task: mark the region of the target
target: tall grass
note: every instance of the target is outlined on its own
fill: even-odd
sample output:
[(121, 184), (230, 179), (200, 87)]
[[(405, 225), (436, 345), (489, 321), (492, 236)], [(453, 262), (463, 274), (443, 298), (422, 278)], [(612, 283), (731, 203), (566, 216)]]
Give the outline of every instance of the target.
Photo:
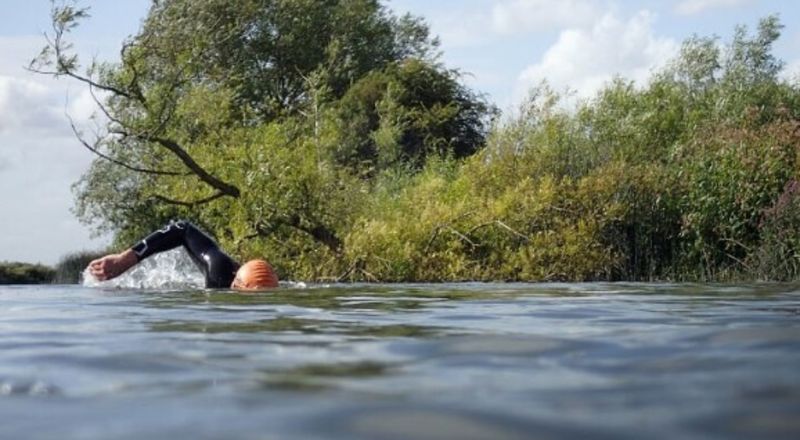
[(52, 282), (56, 284), (78, 284), (81, 280), (81, 274), (91, 261), (104, 255), (106, 252), (96, 251), (80, 251), (64, 255), (55, 266), (54, 274)]

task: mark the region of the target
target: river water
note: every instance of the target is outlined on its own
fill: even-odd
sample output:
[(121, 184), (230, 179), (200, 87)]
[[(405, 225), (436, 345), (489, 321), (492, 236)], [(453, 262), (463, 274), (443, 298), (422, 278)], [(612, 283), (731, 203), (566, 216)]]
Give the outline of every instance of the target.
[(273, 292), (251, 295), (194, 288), (166, 289), (96, 286), (0, 286), (0, 439), (463, 439), (596, 438), (633, 439), (800, 438), (800, 287), (791, 285), (593, 284), (287, 285)]

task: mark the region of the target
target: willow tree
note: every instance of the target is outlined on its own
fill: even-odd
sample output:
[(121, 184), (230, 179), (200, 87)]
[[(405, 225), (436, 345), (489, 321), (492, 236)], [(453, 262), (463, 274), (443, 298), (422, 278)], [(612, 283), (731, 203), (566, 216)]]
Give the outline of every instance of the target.
[[(292, 149), (298, 134), (287, 129), (276, 130), (286, 136), (270, 139), (254, 133), (258, 127), (308, 115), (308, 109), (318, 105), (322, 89), (327, 103), (343, 97), (350, 86), (370, 72), (411, 57), (434, 64), (438, 42), (429, 36), (427, 27), (418, 18), (395, 16), (376, 0), (154, 0), (138, 32), (123, 43), (118, 63), (91, 63), (83, 70), (67, 36), (90, 12), (73, 2), (52, 4), (52, 32), (47, 35), (47, 45), (31, 63), (30, 70), (59, 77), (70, 77), (88, 86), (106, 122), (90, 140), (73, 123), (73, 128), (84, 146), (98, 155), (92, 166), (75, 187), (78, 217), (102, 230), (116, 231), (118, 240), (126, 241), (177, 214), (200, 219), (205, 212), (230, 210), (248, 189), (247, 176), (262, 169), (244, 143), (274, 143)], [(334, 249), (340, 245), (335, 232), (314, 209), (299, 210), (292, 206), (272, 207), (269, 226), (260, 217), (244, 219), (248, 226), (236, 231), (216, 230), (218, 234), (238, 235), (271, 231), (280, 226), (291, 227)]]

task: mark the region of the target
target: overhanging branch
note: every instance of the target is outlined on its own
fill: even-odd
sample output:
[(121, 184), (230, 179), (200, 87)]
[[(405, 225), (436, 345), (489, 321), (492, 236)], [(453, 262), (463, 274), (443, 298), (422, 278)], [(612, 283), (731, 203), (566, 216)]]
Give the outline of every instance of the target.
[[(293, 215), (276, 223), (281, 224), (296, 229), (309, 235), (320, 243), (326, 246), (336, 254), (341, 254), (343, 245), (342, 241), (338, 238), (335, 232), (323, 225), (317, 224), (313, 226), (305, 226), (298, 215)], [(276, 228), (275, 227), (269, 228), (261, 223), (255, 226), (258, 235), (263, 236), (268, 236), (272, 234)]]
[[(138, 101), (146, 106), (146, 98), (134, 88), (134, 94), (114, 86), (97, 82), (89, 76), (85, 76), (75, 73), (77, 57), (65, 55), (64, 50), (68, 50), (72, 46), (63, 40), (65, 32), (76, 25), (76, 21), (87, 16), (86, 9), (76, 11), (69, 8), (59, 9), (54, 4), (51, 11), (52, 25), (54, 35), (53, 40), (45, 33), (47, 45), (40, 55), (27, 66), (26, 70), (40, 74), (59, 76), (65, 75), (88, 85), (129, 99)], [(43, 61), (43, 57), (49, 52), (48, 48), (52, 49), (52, 53), (54, 58), (55, 70), (46, 70), (36, 66), (52, 65), (51, 61)], [(67, 14), (68, 18), (64, 18), (63, 14)]]
[[(215, 195), (205, 199), (193, 202), (172, 201), (178, 204), (197, 205), (226, 195), (236, 198), (240, 196), (239, 188), (216, 177), (201, 167), (187, 151), (177, 142), (164, 136), (163, 131), (172, 116), (176, 102), (170, 100), (162, 106), (158, 115), (157, 126), (145, 132), (131, 133), (137, 129), (128, 126), (119, 118), (115, 118), (111, 108), (106, 107), (95, 95), (95, 89), (111, 93), (116, 97), (126, 99), (134, 106), (140, 106), (149, 113), (151, 109), (143, 93), (139, 81), (139, 72), (134, 62), (129, 63), (133, 74), (128, 84), (105, 84), (102, 78), (95, 80), (96, 63), (92, 64), (85, 75), (77, 73), (77, 56), (69, 53), (72, 46), (64, 38), (69, 31), (76, 26), (77, 21), (88, 16), (87, 9), (76, 9), (69, 6), (58, 8), (54, 5), (51, 11), (53, 32), (52, 38), (45, 33), (47, 45), (42, 51), (30, 64), (27, 69), (33, 72), (58, 77), (64, 75), (88, 85), (93, 98), (107, 118), (117, 127), (109, 127), (109, 135), (114, 134), (160, 145), (175, 155), (189, 171), (188, 173), (154, 170), (132, 165), (102, 152), (99, 147), (102, 138), (98, 135), (98, 141), (93, 145), (83, 139), (74, 122), (67, 114), (73, 131), (84, 147), (105, 160), (135, 172), (156, 175), (177, 176), (194, 174), (203, 182), (218, 191)], [(180, 88), (187, 65), (178, 71), (172, 82), (172, 88)], [(121, 52), (123, 60), (135, 43), (131, 41), (124, 45)], [(162, 196), (162, 201), (170, 201)]]
[(194, 201), (189, 202), (172, 199), (164, 196), (158, 195), (151, 196), (155, 199), (165, 203), (182, 206), (189, 207), (194, 207), (200, 205), (205, 204), (222, 197), (227, 195), (221, 192), (220, 192), (208, 197)]
[(204, 182), (216, 189), (223, 194), (236, 198), (240, 197), (240, 190), (235, 186), (222, 181), (209, 173), (204, 169), (176, 142), (169, 139), (153, 136), (143, 135), (139, 137), (148, 141), (155, 142), (164, 147), (176, 155), (181, 162), (199, 178)]
[(148, 169), (140, 167), (134, 166), (109, 156), (103, 153), (95, 146), (90, 145), (82, 136), (78, 130), (73, 120), (69, 114), (65, 114), (69, 121), (72, 131), (81, 144), (90, 151), (99, 157), (110, 162), (132, 171), (152, 175), (179, 176), (184, 173)]

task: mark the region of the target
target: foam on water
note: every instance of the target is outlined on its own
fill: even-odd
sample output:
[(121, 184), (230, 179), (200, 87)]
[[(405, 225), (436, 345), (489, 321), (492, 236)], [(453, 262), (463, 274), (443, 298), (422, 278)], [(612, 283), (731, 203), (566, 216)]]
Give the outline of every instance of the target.
[(180, 247), (172, 250), (154, 255), (141, 262), (117, 278), (106, 281), (100, 281), (96, 279), (85, 269), (82, 275), (82, 285), (89, 287), (140, 288), (167, 289), (198, 288), (204, 288), (204, 277), (202, 273), (192, 261), (188, 254), (184, 249)]

